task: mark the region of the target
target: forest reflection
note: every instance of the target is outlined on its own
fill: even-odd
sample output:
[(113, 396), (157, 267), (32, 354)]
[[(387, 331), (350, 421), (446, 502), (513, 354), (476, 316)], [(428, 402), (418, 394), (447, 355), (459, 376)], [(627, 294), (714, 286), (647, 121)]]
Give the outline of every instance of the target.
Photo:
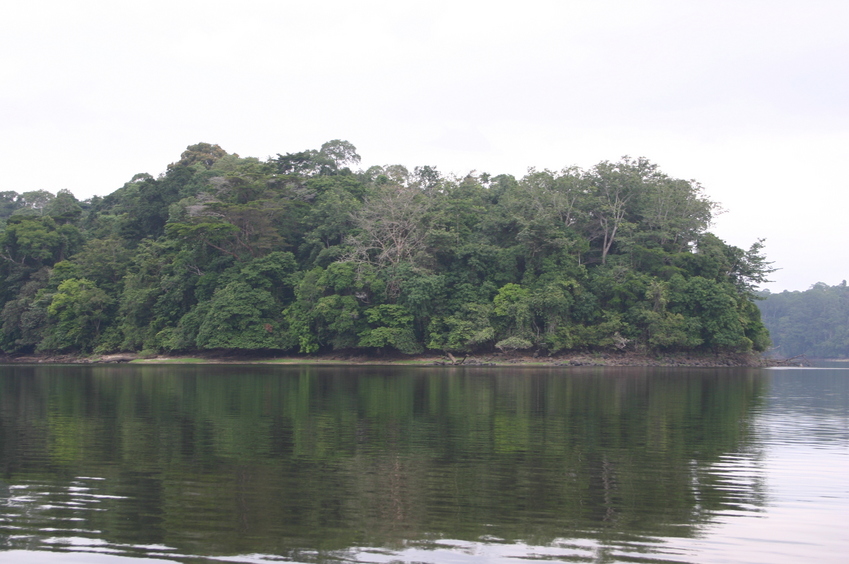
[[(33, 537), (37, 528), (92, 530), (114, 545), (164, 546), (184, 554), (203, 555), (261, 553), (315, 560), (363, 547), (427, 546), (442, 539), (547, 545), (570, 539), (593, 539), (600, 544), (648, 542), (659, 537), (694, 535), (720, 511), (756, 511), (764, 502), (764, 485), (739, 468), (759, 465), (760, 446), (753, 442), (750, 424), (764, 398), (766, 382), (758, 370), (594, 369), (365, 367), (356, 368), (241, 366), (0, 366), (0, 460), (3, 480), (12, 488), (37, 490), (26, 509)], [(6, 517), (23, 514), (22, 502), (5, 506)]]

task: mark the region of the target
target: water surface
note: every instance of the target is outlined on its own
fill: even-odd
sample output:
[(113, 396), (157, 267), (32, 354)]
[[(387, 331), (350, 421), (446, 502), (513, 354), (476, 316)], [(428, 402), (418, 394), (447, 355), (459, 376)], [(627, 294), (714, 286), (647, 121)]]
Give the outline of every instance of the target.
[(849, 370), (519, 368), (187, 366), (100, 366), (2, 366), (0, 379), (0, 562), (138, 564), (153, 562), (520, 562), (531, 560), (578, 562), (844, 562), (849, 546)]

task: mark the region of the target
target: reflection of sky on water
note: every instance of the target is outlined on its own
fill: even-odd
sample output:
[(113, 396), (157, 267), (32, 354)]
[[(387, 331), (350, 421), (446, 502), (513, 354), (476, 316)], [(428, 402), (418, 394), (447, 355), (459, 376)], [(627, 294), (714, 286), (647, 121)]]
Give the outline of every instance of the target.
[(727, 454), (709, 468), (712, 474), (721, 476), (723, 484), (730, 492), (763, 492), (762, 503), (730, 506), (713, 515), (697, 536), (646, 540), (642, 542), (601, 544), (593, 539), (563, 539), (545, 547), (491, 542), (473, 543), (445, 540), (427, 547), (413, 546), (397, 552), (384, 552), (366, 549), (348, 555), (357, 562), (387, 564), (392, 562), (475, 563), (493, 563), (538, 560), (613, 562), (623, 561), (764, 564), (811, 562), (826, 564), (846, 562), (848, 552), (846, 525), (849, 521), (849, 369), (838, 368), (792, 369), (767, 371), (769, 384), (767, 396), (753, 417), (753, 436), (745, 452)]
[(769, 371), (768, 397), (754, 420), (754, 440), (763, 452), (763, 459), (758, 469), (766, 486), (766, 506), (764, 512), (721, 516), (696, 539), (681, 538), (675, 541), (692, 555), (687, 560), (709, 563), (725, 562), (770, 564), (804, 562), (831, 563), (846, 562), (848, 549), (846, 526), (849, 521), (849, 369), (786, 369)]
[(816, 368), (801, 370), (769, 370), (769, 390), (765, 405), (758, 417), (758, 435), (768, 445), (798, 444), (834, 448), (841, 446), (845, 449), (849, 443), (849, 369)]
[(722, 562), (775, 564), (804, 562), (831, 563), (846, 562), (847, 542), (846, 525), (849, 521), (848, 497), (849, 453), (845, 444), (834, 448), (806, 447), (794, 444), (773, 444), (768, 446), (762, 471), (767, 488), (766, 508), (764, 512), (729, 515), (718, 515), (714, 524), (708, 526), (700, 537), (675, 539), (675, 543), (691, 553), (687, 560), (714, 564)]
[(0, 563), (7, 564), (110, 564), (155, 564), (164, 563), (172, 564), (176, 561), (151, 558), (142, 560), (130, 557), (90, 553), (56, 553), (15, 550), (11, 551), (0, 552)]

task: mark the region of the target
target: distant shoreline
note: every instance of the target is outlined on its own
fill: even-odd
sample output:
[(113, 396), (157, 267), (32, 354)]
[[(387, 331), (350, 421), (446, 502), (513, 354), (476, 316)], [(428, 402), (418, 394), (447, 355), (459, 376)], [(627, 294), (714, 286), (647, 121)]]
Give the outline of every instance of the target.
[(463, 357), (444, 355), (438, 353), (406, 356), (399, 354), (378, 356), (344, 352), (319, 355), (288, 355), (269, 352), (207, 351), (182, 355), (160, 355), (153, 357), (143, 357), (136, 353), (125, 353), (89, 356), (44, 354), (0, 358), (1, 364), (210, 364), (328, 365), (345, 366), (391, 365), (406, 366), (506, 366), (573, 367), (581, 366), (690, 367), (755, 367), (808, 365), (808, 360), (804, 358), (788, 359), (767, 359), (755, 353), (722, 353), (717, 355), (706, 353), (673, 353), (661, 355), (649, 355), (632, 352), (582, 353), (543, 356), (494, 353)]

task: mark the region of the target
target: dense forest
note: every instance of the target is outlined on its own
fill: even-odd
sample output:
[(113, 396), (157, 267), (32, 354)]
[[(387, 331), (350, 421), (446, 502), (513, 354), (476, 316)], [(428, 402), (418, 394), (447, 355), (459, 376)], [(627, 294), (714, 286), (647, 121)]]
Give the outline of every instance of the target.
[(442, 174), (434, 167), (377, 166), (353, 171), (361, 159), (351, 143), (334, 139), (317, 150), (280, 154), (268, 159), (242, 158), (207, 142), (192, 145), (158, 177), (139, 173), (112, 194), (79, 202), (68, 190), (0, 193), (0, 347), (5, 353), (142, 351), (147, 353), (216, 349), (283, 350), (302, 353), (350, 350), (415, 354), (425, 350), (467, 352), (528, 350), (546, 354), (577, 350), (696, 351), (763, 351), (771, 344), (755, 301), (757, 285), (772, 271), (758, 240), (747, 251), (727, 244), (707, 231), (716, 207), (697, 182), (672, 178), (643, 158), (600, 163), (590, 169), (530, 170), (523, 178), (474, 172), (464, 177)]
[(761, 292), (759, 306), (762, 312), (764, 323), (769, 331), (775, 346), (773, 353), (778, 356), (785, 357), (804, 355), (820, 358), (849, 358), (849, 289), (845, 280), (838, 285), (830, 286), (821, 282), (814, 285), (806, 291), (786, 291), (779, 293)]

